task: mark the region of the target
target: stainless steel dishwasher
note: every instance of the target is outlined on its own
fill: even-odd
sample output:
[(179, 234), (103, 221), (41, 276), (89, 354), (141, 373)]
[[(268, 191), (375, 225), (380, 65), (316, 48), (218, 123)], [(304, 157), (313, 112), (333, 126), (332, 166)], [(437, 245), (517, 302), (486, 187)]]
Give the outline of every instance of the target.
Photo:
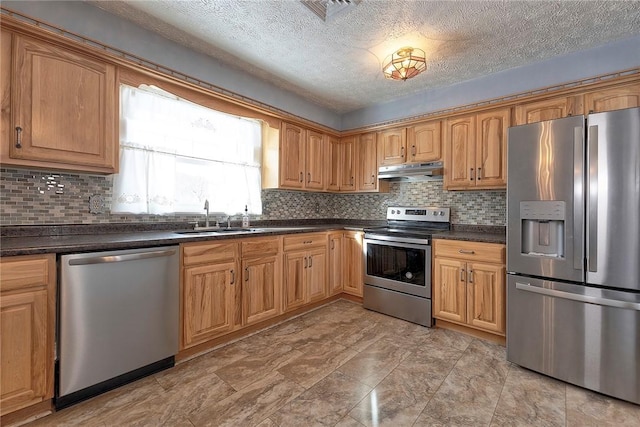
[(60, 256), (60, 290), (59, 303), (57, 384), (55, 406), (60, 409), (118, 386), (174, 365), (174, 357), (178, 350), (179, 312), (179, 246), (66, 255)]

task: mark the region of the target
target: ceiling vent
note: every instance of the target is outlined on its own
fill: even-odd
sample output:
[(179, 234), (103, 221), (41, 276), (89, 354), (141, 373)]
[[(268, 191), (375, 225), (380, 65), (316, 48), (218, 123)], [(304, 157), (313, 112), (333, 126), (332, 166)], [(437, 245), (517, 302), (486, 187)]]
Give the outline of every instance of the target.
[(356, 7), (362, 0), (300, 0), (306, 6), (325, 22), (328, 22), (332, 20), (337, 16), (345, 13)]

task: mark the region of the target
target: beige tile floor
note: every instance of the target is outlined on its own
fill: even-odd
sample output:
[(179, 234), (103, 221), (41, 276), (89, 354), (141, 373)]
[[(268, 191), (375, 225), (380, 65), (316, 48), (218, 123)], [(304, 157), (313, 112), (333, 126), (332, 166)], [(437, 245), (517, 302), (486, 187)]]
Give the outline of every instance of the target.
[(363, 309), (360, 305), (344, 300), (339, 300), (321, 308), (181, 364), (174, 368), (136, 382), (36, 421), (28, 426), (261, 426), (404, 426), (640, 426), (640, 407), (578, 388), (520, 368), (506, 361), (503, 347), (447, 330), (425, 328)]

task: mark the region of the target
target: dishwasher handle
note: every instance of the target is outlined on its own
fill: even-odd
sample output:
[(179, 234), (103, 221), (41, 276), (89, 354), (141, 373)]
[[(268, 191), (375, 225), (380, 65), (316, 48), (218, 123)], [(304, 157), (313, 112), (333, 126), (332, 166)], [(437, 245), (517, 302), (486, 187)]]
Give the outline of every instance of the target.
[(155, 251), (136, 253), (117, 255), (100, 256), (87, 258), (78, 258), (69, 260), (69, 265), (84, 265), (108, 263), (121, 262), (169, 256), (176, 254), (176, 250), (161, 250), (159, 251)]

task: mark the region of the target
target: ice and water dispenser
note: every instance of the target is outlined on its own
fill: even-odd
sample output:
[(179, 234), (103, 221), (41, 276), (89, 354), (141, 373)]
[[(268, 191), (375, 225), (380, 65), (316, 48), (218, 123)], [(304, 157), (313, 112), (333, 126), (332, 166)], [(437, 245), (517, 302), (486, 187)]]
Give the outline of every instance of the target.
[(520, 216), (521, 222), (522, 244), (521, 253), (525, 255), (559, 258), (564, 258), (565, 254), (565, 235), (564, 231), (565, 223), (565, 201), (522, 201), (520, 204)]

